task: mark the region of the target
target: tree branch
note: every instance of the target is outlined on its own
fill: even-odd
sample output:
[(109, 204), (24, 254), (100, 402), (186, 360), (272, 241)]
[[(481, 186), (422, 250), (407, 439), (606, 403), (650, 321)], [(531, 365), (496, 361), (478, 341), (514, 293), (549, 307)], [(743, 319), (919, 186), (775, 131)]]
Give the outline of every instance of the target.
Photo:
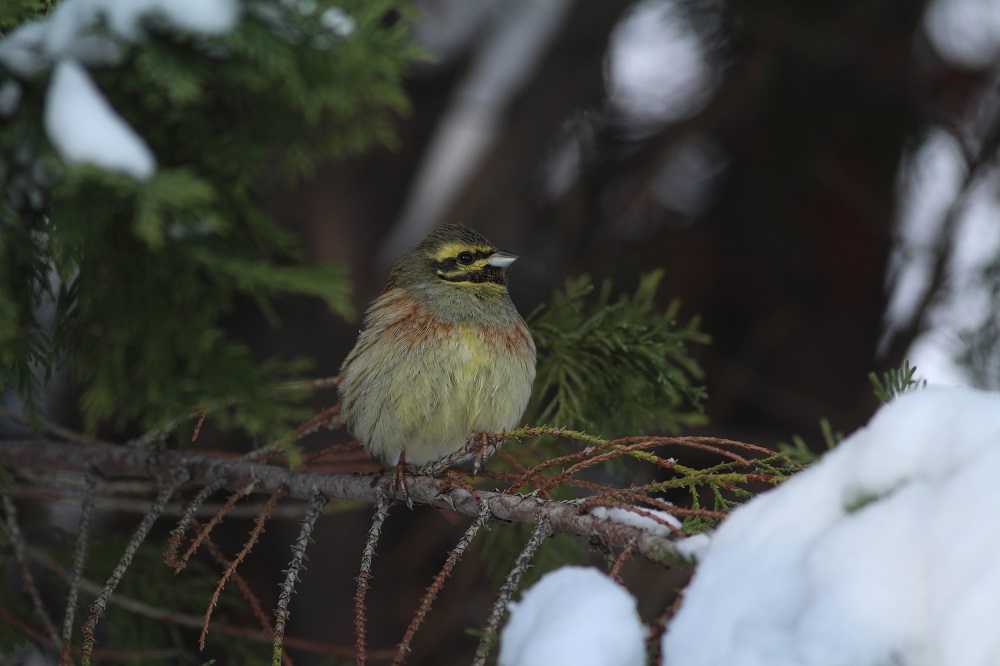
[[(12, 472), (22, 469), (58, 471), (100, 470), (104, 477), (149, 478), (159, 471), (172, 470), (182, 467), (188, 471), (190, 484), (201, 485), (212, 483), (223, 471), (226, 489), (233, 490), (244, 487), (256, 478), (258, 492), (271, 493), (285, 484), (288, 497), (309, 500), (317, 490), (332, 501), (347, 500), (375, 503), (380, 487), (391, 499), (403, 502), (402, 494), (388, 483), (373, 484), (371, 475), (353, 474), (321, 474), (306, 472), (292, 472), (280, 466), (259, 464), (240, 459), (222, 460), (214, 456), (174, 451), (154, 451), (132, 447), (101, 445), (88, 447), (36, 439), (0, 442), (0, 463)], [(550, 500), (528, 495), (509, 494), (480, 490), (474, 492), (437, 478), (419, 476), (408, 478), (407, 483), (412, 501), (474, 517), (480, 513), (480, 500), (484, 502), (496, 520), (536, 525), (544, 518), (551, 524), (553, 531), (573, 533), (613, 547), (625, 548), (634, 542), (638, 553), (652, 560), (666, 564), (675, 564), (682, 561), (673, 541), (651, 531), (616, 521), (613, 517), (597, 517), (587, 514), (575, 503)]]

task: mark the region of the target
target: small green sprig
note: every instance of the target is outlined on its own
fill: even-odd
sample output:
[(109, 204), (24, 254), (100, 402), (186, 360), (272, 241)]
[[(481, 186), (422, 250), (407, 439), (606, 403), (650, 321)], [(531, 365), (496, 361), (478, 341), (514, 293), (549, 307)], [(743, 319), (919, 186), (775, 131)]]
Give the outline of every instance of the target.
[(875, 372), (870, 372), (868, 378), (872, 385), (874, 393), (879, 400), (886, 403), (906, 392), (921, 388), (926, 385), (926, 380), (914, 378), (916, 371), (916, 366), (910, 366), (909, 360), (905, 360), (903, 366), (898, 369), (891, 369), (883, 373), (881, 380)]

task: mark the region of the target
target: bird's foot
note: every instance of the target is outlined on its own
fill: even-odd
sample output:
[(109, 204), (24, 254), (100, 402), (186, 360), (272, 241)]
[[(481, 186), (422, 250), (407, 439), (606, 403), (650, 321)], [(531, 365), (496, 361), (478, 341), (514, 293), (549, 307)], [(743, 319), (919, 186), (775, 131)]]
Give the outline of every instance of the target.
[(393, 469), (393, 475), (390, 484), (390, 491), (393, 495), (397, 490), (401, 494), (408, 508), (412, 510), (414, 505), (411, 497), (406, 479), (407, 472), (413, 473), (412, 467), (406, 463), (405, 452), (400, 454), (399, 458), (396, 465)]
[(478, 474), (486, 462), (495, 452), (498, 446), (503, 440), (497, 433), (479, 432), (473, 432), (466, 438), (466, 451), (471, 452), (475, 452), (472, 469), (473, 477)]

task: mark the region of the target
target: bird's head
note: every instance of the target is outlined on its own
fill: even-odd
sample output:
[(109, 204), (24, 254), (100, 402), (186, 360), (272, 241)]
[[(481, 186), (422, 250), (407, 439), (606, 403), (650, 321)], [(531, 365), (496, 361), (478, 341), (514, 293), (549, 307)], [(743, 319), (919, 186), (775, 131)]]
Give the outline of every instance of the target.
[(507, 281), (505, 269), (517, 259), (516, 255), (498, 249), (477, 231), (461, 225), (448, 225), (430, 232), (416, 248), (399, 260), (392, 272), (391, 282), (398, 286), (448, 286), (472, 289), (478, 292), (505, 292)]

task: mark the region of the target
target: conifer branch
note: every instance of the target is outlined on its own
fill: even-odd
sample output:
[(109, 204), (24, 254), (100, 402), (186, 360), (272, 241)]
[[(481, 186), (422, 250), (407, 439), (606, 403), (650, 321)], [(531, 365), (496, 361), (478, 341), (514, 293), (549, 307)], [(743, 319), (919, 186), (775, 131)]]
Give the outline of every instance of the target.
[[(222, 520), (229, 510), (233, 508), (237, 502), (250, 494), (257, 485), (256, 479), (251, 478), (249, 483), (230, 495), (226, 502), (210, 520), (193, 540), (180, 560), (174, 568), (176, 574), (183, 570), (189, 560), (197, 550), (202, 542), (208, 538), (213, 530)], [(212, 482), (218, 482), (218, 477)]]
[(172, 530), (168, 538), (168, 548), (163, 555), (166, 565), (179, 571), (183, 568), (183, 564), (177, 560), (178, 551), (186, 533), (195, 517), (196, 513), (210, 496), (225, 486), (225, 479), (220, 475), (203, 487), (189, 504), (180, 519), (176, 528)]
[(376, 489), (375, 512), (367, 536), (363, 550), (359, 574), (356, 580), (358, 585), (354, 600), (354, 617), (356, 641), (356, 665), (364, 666), (367, 654), (366, 638), (367, 618), (367, 610), (365, 604), (365, 599), (372, 577), (371, 570), (377, 544), (381, 534), (382, 527), (389, 511), (390, 505), (389, 499), (381, 489)]
[[(548, 500), (535, 496), (479, 490), (476, 495), (461, 486), (430, 477), (406, 477), (410, 495), (414, 502), (449, 510), (469, 516), (478, 516), (481, 503), (486, 503), (497, 520), (535, 524), (544, 516), (550, 521), (555, 532), (568, 532), (621, 548), (636, 539), (640, 554), (655, 561), (669, 563), (681, 561), (671, 540), (634, 526), (582, 513), (576, 503)], [(349, 500), (375, 503), (377, 490), (372, 485), (370, 475), (346, 474), (322, 474), (299, 471), (293, 475), (287, 468), (254, 463), (239, 459), (221, 461), (215, 456), (169, 450), (156, 453), (160, 465), (182, 464), (190, 473), (192, 483), (210, 483), (220, 464), (225, 468), (228, 489), (241, 488), (256, 478), (259, 492), (270, 493), (285, 484), (290, 497), (309, 500), (314, 485), (330, 500)], [(52, 442), (30, 440), (4, 442), (0, 447), (0, 456), (7, 467), (61, 471), (77, 470), (92, 465), (107, 476), (141, 477), (150, 473), (148, 465), (153, 453), (149, 451), (118, 446), (84, 447)], [(402, 501), (403, 497), (397, 490), (387, 493), (391, 499)]]
[(492, 608), (481, 638), (476, 651), (472, 666), (484, 666), (490, 650), (495, 642), (500, 622), (518, 586), (523, 575), (527, 570), (542, 544), (552, 533), (552, 526), (544, 516), (535, 527), (529, 539), (515, 561), (498, 593), (497, 598)]
[(402, 666), (410, 651), (413, 638), (425, 619), (433, 603), (452, 571), (482, 527), (486, 525), (493, 517), (486, 503), (482, 503), (476, 518), (463, 535), (454, 549), (450, 551), (447, 560), (432, 582), (421, 599), (417, 609), (398, 647), (392, 666)]
[[(203, 622), (203, 618), (174, 610), (164, 609), (117, 592), (109, 598), (108, 604), (132, 613), (168, 624), (193, 629), (201, 629)], [(349, 658), (354, 652), (354, 647), (328, 645), (300, 638), (286, 637), (284, 641), (285, 645), (317, 654), (341, 658)], [(272, 628), (268, 626), (266, 630), (255, 630), (244, 627), (213, 622), (210, 628), (212, 632), (239, 637), (258, 642), (271, 644), (273, 640)], [(71, 573), (42, 551), (29, 547), (28, 551), (34, 560), (67, 582), (71, 581)], [(96, 595), (101, 592), (102, 586), (83, 577), (80, 581), (80, 588), (83, 592)], [(95, 649), (91, 655), (95, 660), (105, 659), (109, 652)], [(387, 650), (381, 650), (372, 656), (381, 659), (390, 659), (393, 653)], [(38, 634), (40, 641), (44, 641), (44, 635)], [(82, 652), (78, 649), (73, 649), (74, 654)]]
[(16, 507), (11, 496), (5, 493), (0, 496), (3, 506), (6, 531), (14, 548), (15, 557), (21, 569), (24, 587), (31, 601), (33, 610), (43, 626), (48, 639), (53, 646), (59, 646), (60, 639), (53, 623), (46, 610), (34, 578), (26, 552), (26, 543), (21, 532), (17, 515)]
[(300, 533), (292, 547), (293, 556), (288, 568), (285, 572), (285, 577), (280, 587), (278, 606), (275, 610), (276, 621), (274, 629), (274, 639), (272, 649), (272, 666), (279, 666), (282, 660), (285, 627), (290, 614), (288, 608), (291, 597), (295, 590), (295, 585), (299, 580), (298, 575), (304, 564), (306, 548), (311, 540), (311, 534), (318, 519), (329, 500), (317, 487), (313, 486), (312, 495), (307, 512), (301, 523)]
[[(264, 525), (269, 515), (270, 510), (285, 494), (285, 487), (279, 487), (267, 500), (256, 519), (254, 527), (239, 554), (230, 562), (225, 563), (225, 570), (215, 589), (206, 612), (199, 641), (199, 649), (204, 650), (211, 617), (220, 595), (226, 583), (253, 548), (258, 541), (260, 536), (264, 531)], [(211, 543), (208, 537), (208, 526), (200, 534), (199, 539)], [(245, 490), (250, 491), (252, 485), (248, 485)]]
[[(210, 538), (205, 541), (207, 548), (218, 564), (227, 570), (233, 567), (232, 577), (236, 582), (244, 599), (261, 628), (262, 631), (266, 633), (268, 641), (273, 641), (273, 630), (257, 596), (250, 588), (249, 584), (239, 572), (234, 569), (232, 562), (228, 561), (220, 549)], [(290, 666), (291, 661), (286, 654), (285, 666)]]
[(634, 556), (637, 550), (636, 544), (632, 542), (618, 555), (609, 571), (609, 576), (624, 586), (624, 583), (621, 577), (621, 570), (626, 562)]
[(86, 478), (87, 492), (82, 504), (74, 553), (73, 567), (64, 615), (60, 656), (60, 666), (70, 666), (70, 656), (73, 625), (80, 586), (83, 575), (92, 520), (96, 484), (93, 474), (88, 474)]
[(129, 566), (136, 552), (157, 519), (163, 507), (174, 494), (180, 485), (187, 479), (188, 475), (183, 466), (179, 462), (172, 466), (173, 480), (160, 493), (141, 522), (104, 587), (92, 606), (87, 620), (82, 628), (84, 636), (83, 649), (83, 666), (89, 666), (95, 641), (94, 631), (97, 623), (104, 613), (109, 599)]

